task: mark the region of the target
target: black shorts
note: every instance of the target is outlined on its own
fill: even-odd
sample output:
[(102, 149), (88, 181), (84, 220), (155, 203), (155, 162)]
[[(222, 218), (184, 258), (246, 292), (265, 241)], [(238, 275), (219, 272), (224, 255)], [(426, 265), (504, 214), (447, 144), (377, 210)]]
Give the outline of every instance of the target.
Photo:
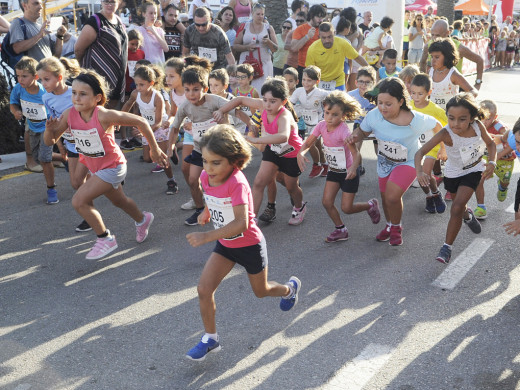
[(67, 149), (67, 157), (70, 158), (79, 158), (79, 154), (77, 153), (75, 153)]
[(482, 172), (473, 172), (460, 177), (452, 178), (444, 177), (444, 186), (447, 191), (451, 193), (456, 193), (460, 186), (465, 186), (470, 188), (475, 191), (479, 184), (482, 176)]
[(231, 261), (243, 266), (248, 274), (257, 274), (263, 271), (268, 266), (268, 258), (265, 238), (262, 236), (262, 240), (257, 244), (250, 246), (235, 248), (230, 248), (226, 247), (217, 241), (213, 252), (217, 253)]
[(354, 194), (358, 192), (359, 185), (360, 179), (359, 181), (360, 175), (360, 167), (358, 167), (356, 177), (352, 179), (345, 180), (347, 173), (341, 173), (333, 172), (329, 170), (327, 173), (326, 181), (334, 182), (339, 183), (341, 188), (342, 192), (350, 193), (354, 193)]
[(268, 161), (274, 163), (278, 167), (279, 171), (291, 177), (298, 177), (301, 173), (297, 162), (297, 158), (295, 157), (290, 158), (286, 157), (280, 157), (274, 153), (271, 149), (269, 145), (267, 145), (262, 154), (262, 161)]
[(189, 155), (183, 160), (186, 162), (190, 164), (195, 165), (201, 167), (203, 167), (203, 162), (201, 153), (197, 152), (198, 151), (193, 150), (190, 155)]

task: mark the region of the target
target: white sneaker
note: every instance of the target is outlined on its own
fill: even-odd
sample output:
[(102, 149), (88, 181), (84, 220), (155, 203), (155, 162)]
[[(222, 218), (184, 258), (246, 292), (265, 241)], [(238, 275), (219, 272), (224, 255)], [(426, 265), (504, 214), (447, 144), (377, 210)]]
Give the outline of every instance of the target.
[(192, 200), (194, 199), (191, 199), (185, 203), (181, 205), (181, 209), (185, 210), (189, 210), (196, 209), (196, 206), (194, 201)]
[(421, 186), (416, 178), (413, 183), (412, 182), (411, 187), (416, 188), (420, 188)]

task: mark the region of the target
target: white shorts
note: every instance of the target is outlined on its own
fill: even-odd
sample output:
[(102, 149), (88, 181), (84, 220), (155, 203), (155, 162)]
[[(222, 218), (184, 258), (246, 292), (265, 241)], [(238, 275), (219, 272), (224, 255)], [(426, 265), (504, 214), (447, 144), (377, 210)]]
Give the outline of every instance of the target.
[(127, 163), (118, 165), (116, 168), (109, 168), (103, 169), (94, 173), (98, 177), (105, 182), (112, 184), (113, 188), (116, 189), (118, 188), (120, 183), (125, 179), (127, 172)]

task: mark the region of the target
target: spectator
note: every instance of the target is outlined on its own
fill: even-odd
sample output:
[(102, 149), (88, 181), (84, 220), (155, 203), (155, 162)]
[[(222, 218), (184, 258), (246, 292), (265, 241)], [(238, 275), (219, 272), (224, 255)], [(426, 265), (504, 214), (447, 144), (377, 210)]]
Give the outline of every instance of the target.
[(252, 21), (246, 23), (244, 28), (237, 36), (235, 42), (234, 49), (240, 52), (239, 64), (247, 62), (247, 56), (251, 55), (260, 60), (262, 64), (263, 76), (257, 78), (252, 81), (252, 86), (258, 91), (260, 91), (267, 78), (273, 76), (273, 65), (270, 52), (276, 52), (278, 49), (278, 44), (275, 32), (272, 26), (268, 23), (264, 22), (265, 12), (265, 6), (257, 3), (253, 8), (253, 14)]
[(213, 69), (224, 68), (228, 65), (235, 65), (235, 59), (231, 51), (231, 47), (226, 35), (222, 29), (210, 22), (210, 13), (207, 8), (201, 7), (194, 11), (194, 23), (187, 28), (184, 35), (183, 46), (183, 55), (187, 56), (191, 53), (210, 60), (213, 64)]
[(423, 48), (427, 40), (426, 37), (425, 26), (422, 14), (417, 14), (414, 21), (409, 33), (409, 44), (410, 42), (408, 57), (408, 64), (419, 64), (422, 54)]
[(363, 23), (359, 24), (359, 29), (360, 27), (362, 31), (365, 37), (366, 37), (369, 32), (373, 18), (373, 15), (371, 11), (365, 11), (363, 15)]
[(291, 4), (292, 15), (287, 19), (292, 25), (292, 30), (294, 31), (298, 26), (297, 21), (299, 17), (299, 12), (304, 12), (303, 8), (305, 7), (305, 4), (303, 0), (293, 0)]
[(232, 9), (234, 14), (238, 21), (238, 24), (244, 23), (250, 20), (251, 18), (253, 6), (253, 0), (245, 0), (245, 4), (239, 0), (230, 0), (228, 6)]
[(125, 73), (127, 68), (128, 50), (128, 38), (123, 23), (115, 13), (118, 7), (118, 0), (103, 0), (100, 12), (93, 15), (87, 20), (79, 36), (75, 46), (75, 52), (76, 58), (83, 68), (92, 69), (105, 78), (109, 84), (111, 91), (107, 105), (108, 108), (115, 108), (119, 101), (123, 100), (125, 92)]
[[(297, 69), (298, 65), (298, 50), (292, 50), (292, 38), (294, 31), (294, 27), (287, 35), (285, 42), (284, 48), (289, 53), (287, 57), (286, 63), (284, 66), (284, 70), (290, 67)], [(297, 16), (296, 22), (297, 26), (299, 26), (305, 23), (307, 15), (304, 11), (300, 11)], [(292, 23), (288, 18), (287, 21)]]
[(187, 28), (184, 25), (179, 19), (179, 11), (173, 4), (169, 4), (163, 10), (163, 28), (165, 32), (164, 37), (169, 49), (165, 54), (165, 61), (173, 57), (181, 57), (182, 53), (182, 36)]
[(236, 36), (236, 30), (234, 29), (239, 23), (236, 15), (234, 9), (230, 6), (226, 6), (220, 10), (215, 21), (215, 24), (221, 27), (226, 34), (228, 38), (230, 45), (233, 46)]
[(459, 20), (458, 20), (453, 23), (453, 31), (451, 34), (451, 36), (455, 38), (460, 39), (462, 38), (462, 30), (463, 26), (461, 21)]
[(164, 64), (165, 60), (165, 55), (164, 53), (169, 51), (168, 45), (165, 39), (165, 33), (163, 29), (155, 26), (158, 15), (157, 5), (150, 1), (146, 1), (141, 4), (140, 9), (141, 16), (145, 19), (143, 25), (137, 28), (143, 37), (143, 44), (141, 48), (145, 53), (145, 58), (153, 64)]
[(10, 28), (10, 24), (4, 17), (0, 15), (0, 34), (3, 34), (8, 32)]
[(68, 31), (69, 21), (67, 17), (63, 15), (63, 20), (62, 25), (65, 29), (65, 32), (61, 35), (57, 33), (51, 34), (51, 39), (55, 45), (57, 40), (61, 39), (63, 42), (62, 52), (61, 57), (75, 58), (74, 51), (74, 47), (77, 40), (77, 37), (73, 35)]
[(287, 63), (287, 59), (289, 54), (289, 51), (285, 49), (285, 43), (287, 36), (292, 30), (292, 23), (286, 19), (282, 24), (282, 30), (281, 34), (277, 34), (276, 36), (278, 44), (278, 50), (273, 53), (273, 74), (276, 76), (282, 76), (283, 74), (284, 65)]
[(205, 1), (207, 0), (193, 0), (189, 8), (188, 13), (188, 20), (192, 23), (194, 19), (194, 13), (197, 8), (205, 8), (209, 7), (209, 4)]

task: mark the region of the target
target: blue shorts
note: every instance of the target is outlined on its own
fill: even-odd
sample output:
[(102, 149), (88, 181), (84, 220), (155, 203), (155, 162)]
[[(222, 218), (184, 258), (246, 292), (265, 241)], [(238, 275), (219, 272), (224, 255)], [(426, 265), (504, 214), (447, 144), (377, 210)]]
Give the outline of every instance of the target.
[(193, 150), (191, 154), (187, 156), (184, 160), (187, 163), (201, 167), (203, 167), (203, 162), (201, 153), (197, 152), (198, 151)]
[(53, 146), (49, 146), (45, 145), (43, 138), (43, 132), (39, 133), (34, 132), (31, 130), (29, 130), (29, 140), (31, 152), (34, 160), (38, 163), (48, 163), (52, 162)]
[(346, 91), (345, 86), (346, 85), (340, 85), (342, 86), (338, 86), (334, 89), (337, 90), (342, 91)]
[(183, 144), (186, 145), (194, 145), (194, 142), (192, 134), (191, 134), (186, 131), (184, 131), (184, 135)]

